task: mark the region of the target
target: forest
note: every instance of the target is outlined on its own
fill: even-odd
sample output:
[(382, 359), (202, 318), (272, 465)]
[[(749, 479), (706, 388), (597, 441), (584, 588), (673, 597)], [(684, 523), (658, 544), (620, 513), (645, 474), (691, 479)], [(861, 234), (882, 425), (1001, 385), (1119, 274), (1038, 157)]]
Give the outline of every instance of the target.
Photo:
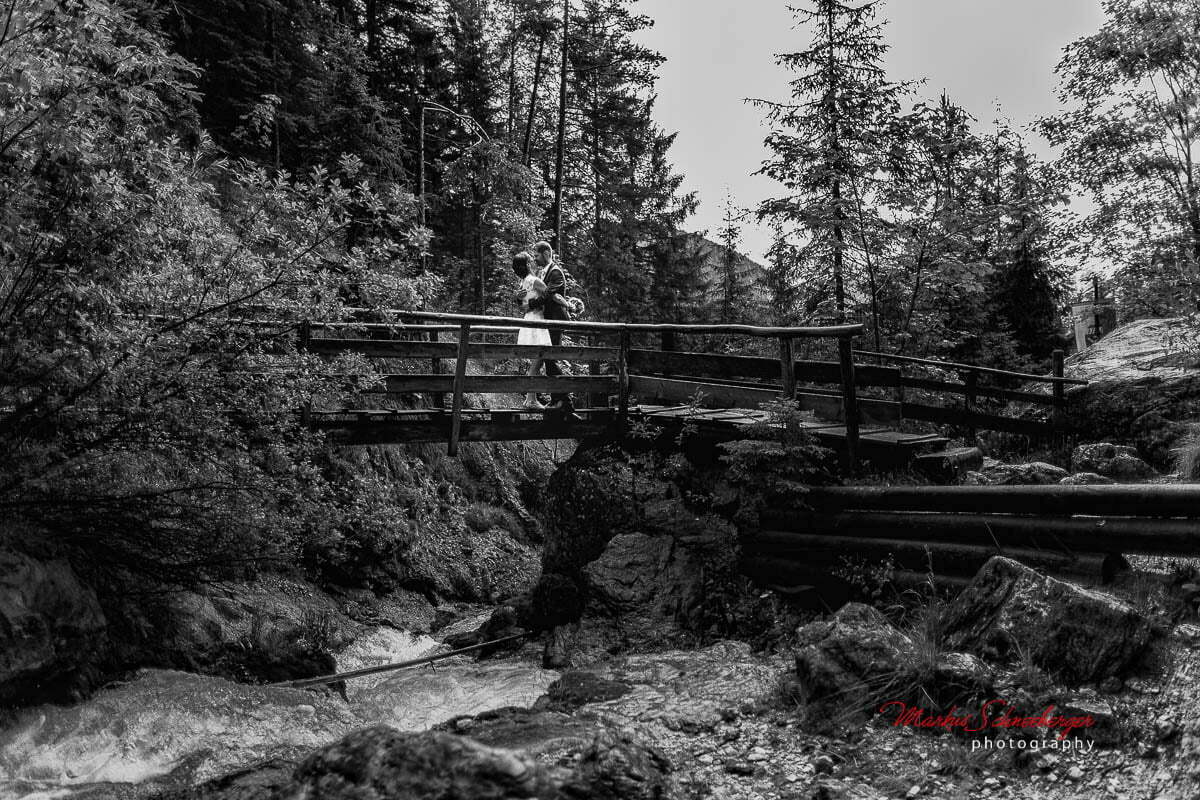
[[(0, 501), (12, 516), (109, 562), (189, 572), (219, 549), (226, 564), (295, 548), (320, 553), (331, 531), (392, 528), (379, 521), (380, 486), (351, 492), (330, 478), (318, 437), (298, 427), (292, 411), (308, 397), (345, 398), (357, 389), (344, 376), (370, 370), (349, 356), (330, 362), (307, 357), (268, 323), (247, 329), (237, 319), (339, 319), (362, 307), (514, 314), (509, 257), (542, 237), (554, 243), (593, 319), (641, 321), (863, 321), (871, 350), (1042, 370), (1061, 337), (1072, 263), (1108, 263), (1119, 304), (1131, 318), (1196, 312), (1200, 219), (1193, 157), (1200, 46), (1188, 33), (1200, 22), (1192, 3), (1105, 0), (1105, 26), (1065, 48), (1058, 70), (1063, 111), (1029, 131), (973, 119), (948, 96), (924, 97), (918, 80), (885, 74), (886, 5), (819, 0), (795, 12), (811, 39), (777, 59), (792, 81), (790, 98), (753, 98), (770, 126), (763, 172), (779, 183), (777, 195), (751, 211), (775, 229), (763, 309), (733, 276), (739, 215), (711, 234), (725, 250), (720, 303), (703, 303), (687, 221), (696, 201), (671, 163), (672, 134), (654, 122), (658, 54), (638, 42), (650, 21), (632, 0), (121, 0), (7, 0), (2, 31), (0, 349), (0, 439), (10, 456), (0, 468)], [(1061, 156), (1047, 164), (1030, 153), (1028, 136), (1047, 136)], [(162, 558), (163, 532), (185, 552)], [(1089, 198), (1087, 214), (1071, 210), (1070, 196)], [(215, 527), (221, 541), (189, 534)]]
[[(678, 764), (704, 764), (686, 797), (800, 797), (866, 796), (821, 786), (864, 762), (886, 796), (975, 796), (1000, 780), (941, 739), (915, 735), (876, 749), (889, 727), (832, 740), (809, 722), (843, 723), (834, 696), (942, 704), (1009, 694), (1032, 713), (1065, 698), (1112, 717), (1137, 754), (1109, 751), (1133, 787), (1168, 785), (1170, 752), (1200, 753), (1200, 728), (1173, 713), (1195, 702), (1194, 689), (1139, 662), (1155, 646), (1200, 664), (1200, 608), (1193, 487), (1159, 485), (1200, 481), (1200, 151), (1200, 5), (1194, 0), (1099, 0), (1103, 24), (1064, 47), (1054, 71), (1058, 110), (1027, 125), (978, 117), (920, 76), (889, 73), (888, 0), (798, 0), (791, 50), (763, 56), (788, 83), (785, 95), (737, 98), (761, 116), (768, 199), (744, 209), (728, 195), (716, 230), (697, 230), (698, 203), (657, 110), (664, 56), (646, 44), (655, 21), (638, 0), (0, 0), (0, 792), (132, 784), (129, 797), (303, 796), (188, 787), (269, 756), (297, 757), (351, 734), (349, 762), (378, 746), (413, 756), (364, 769), (420, 766), (431, 785), (473, 775), (439, 796), (676, 797), (666, 757), (625, 734), (645, 722)], [(589, 322), (779, 326), (757, 336), (682, 332), (686, 344), (575, 341), (570, 321), (566, 349), (615, 354), (566, 371), (601, 408), (486, 407), (468, 386), (530, 386), (522, 349), (491, 329), (446, 328), (447, 338), (396, 327), (425, 313), (520, 317), (512, 256), (549, 241)], [(642, 387), (696, 376), (652, 364), (720, 365), (704, 389), (771, 402), (722, 405), (709, 420), (726, 440), (689, 439), (704, 392), (656, 429), (630, 399), (629, 358), (640, 349)], [(365, 429), (386, 414), (452, 429), (449, 438), (343, 441), (312, 422), (314, 409)], [(1101, 285), (1124, 330), (1070, 360), (1073, 300)], [(541, 725), (576, 744), (572, 767), (490, 749)], [(1020, 757), (1007, 764), (1034, 796), (1068, 797), (1080, 774)], [(325, 677), (437, 650), (453, 664), (349, 685)], [(804, 606), (814, 585), (780, 575), (799, 564), (838, 582), (834, 617)], [(961, 604), (946, 604), (925, 538), (957, 560)], [(535, 436), (457, 439), (466, 413)], [(762, 270), (748, 270), (741, 243), (750, 224), (772, 231)], [(820, 426), (798, 400), (797, 364), (824, 386), (807, 397), (831, 414)], [(318, 353), (308, 338), (314, 322), (359, 338)], [(979, 626), (1063, 617), (1065, 628), (1008, 634)], [(883, 559), (849, 566), (833, 559), (855, 535)], [(1079, 588), (1070, 568), (1121, 586), (1123, 600)], [(588, 440), (562, 425), (594, 422), (606, 432)], [(573, 712), (602, 703), (620, 724)], [(333, 686), (309, 693), (292, 679)], [(765, 587), (744, 565), (757, 557)], [(710, 778), (734, 788), (707, 795)]]

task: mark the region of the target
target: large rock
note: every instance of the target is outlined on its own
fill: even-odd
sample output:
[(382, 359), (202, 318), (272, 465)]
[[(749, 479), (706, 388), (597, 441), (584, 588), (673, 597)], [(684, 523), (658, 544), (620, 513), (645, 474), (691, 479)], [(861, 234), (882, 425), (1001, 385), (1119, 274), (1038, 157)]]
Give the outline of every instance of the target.
[(1094, 681), (1124, 673), (1142, 654), (1154, 635), (1154, 627), (1144, 615), (1112, 596), (1042, 575), (1017, 561), (998, 556), (989, 560), (948, 610), (944, 620), (946, 641), (952, 649), (963, 649), (986, 657), (1017, 658), (1023, 654), (1038, 666), (1070, 682)]
[(1007, 485), (1042, 485), (1057, 484), (1069, 474), (1066, 469), (1044, 462), (1035, 462), (1012, 464), (986, 463), (980, 473), (985, 477), (988, 484)]
[(547, 531), (543, 551), (543, 574), (558, 574), (577, 579), (583, 566), (599, 557), (610, 539), (616, 535), (637, 529), (639, 507), (636, 478), (622, 452), (614, 447), (578, 451), (550, 477), (546, 492)]
[(651, 536), (641, 533), (629, 533), (614, 537), (599, 558), (584, 567), (583, 572), (588, 595), (588, 611), (621, 619), (632, 626), (642, 626), (686, 616), (695, 609), (702, 597), (702, 572), (699, 562), (687, 548), (670, 536)]
[[(420, 798), (424, 800), (565, 800), (586, 797), (593, 800), (669, 800), (681, 796), (664, 756), (623, 733), (602, 729), (568, 766), (543, 763), (527, 753), (487, 745), (446, 732), (407, 734), (385, 726), (363, 729), (311, 754), (294, 771), (289, 781), (281, 782), (277, 765), (270, 765), (270, 779), (256, 783), (243, 771), (233, 793), (225, 790), (232, 785), (226, 778), (176, 795), (181, 800), (299, 800), (310, 797), (325, 800), (390, 800), (394, 798)], [(254, 785), (252, 795), (240, 790)]]
[(1072, 469), (1078, 472), (1093, 473), (1119, 480), (1139, 480), (1154, 477), (1156, 473), (1151, 466), (1138, 457), (1136, 448), (1101, 442), (1079, 445), (1074, 449), (1071, 459)]
[(858, 718), (879, 701), (902, 698), (881, 696), (880, 690), (891, 684), (900, 685), (913, 662), (916, 648), (911, 638), (890, 624), (878, 610), (860, 603), (850, 603), (842, 607), (830, 620), (811, 623), (799, 629), (796, 656), (796, 674), (810, 724), (823, 728)]
[(95, 593), (81, 583), (69, 565), (62, 560), (40, 561), (10, 550), (0, 550), (0, 706), (73, 699), (89, 688), (98, 652), (106, 642), (106, 620)]
[(1059, 481), (1059, 485), (1109, 485), (1114, 483), (1113, 479), (1099, 474), (1088, 472), (1081, 472), (1067, 476)]

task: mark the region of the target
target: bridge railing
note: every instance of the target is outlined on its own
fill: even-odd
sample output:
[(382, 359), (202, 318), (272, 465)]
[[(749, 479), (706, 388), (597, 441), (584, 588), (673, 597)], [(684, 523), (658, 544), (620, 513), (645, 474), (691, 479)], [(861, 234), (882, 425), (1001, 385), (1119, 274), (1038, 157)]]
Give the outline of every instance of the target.
[[(350, 351), (382, 359), (429, 360), (429, 373), (383, 374), (379, 392), (431, 394), (436, 410), (450, 405), (450, 417), (428, 422), (429, 431), (415, 429), (419, 420), (410, 419), (410, 435), (448, 441), (451, 454), (466, 431), (467, 439), (575, 437), (590, 432), (588, 427), (556, 425), (552, 416), (537, 422), (492, 413), (492, 428), (463, 419), (474, 411), (464, 407), (465, 393), (574, 393), (589, 396), (588, 422), (599, 430), (613, 422), (623, 427), (628, 421), (631, 396), (645, 402), (702, 406), (708, 408), (754, 408), (783, 396), (824, 420), (844, 424), (847, 462), (856, 464), (861, 423), (896, 427), (906, 418), (962, 428), (1000, 430), (1044, 439), (1060, 431), (1066, 386), (1086, 382), (1063, 377), (1061, 352), (1055, 355), (1055, 375), (1044, 376), (853, 349), (853, 339), (864, 331), (861, 325), (786, 327), (528, 320), (506, 317), (400, 311), (390, 313), (396, 322), (306, 323), (301, 335), (305, 348), (328, 355)], [(730, 335), (775, 341), (779, 357), (683, 352), (673, 350), (677, 334)], [(587, 376), (468, 375), (468, 361), (555, 360), (588, 364)], [(1051, 421), (1023, 419), (980, 411), (978, 397), (1048, 406), (1055, 410)], [(510, 337), (523, 327), (558, 330), (573, 337), (560, 346), (523, 346), (495, 339)], [(836, 340), (838, 361), (797, 359), (797, 341), (805, 338)], [(959, 373), (961, 383), (908, 374), (904, 369), (919, 366)], [(998, 381), (1049, 383), (1050, 394), (994, 385)], [(633, 339), (662, 341), (662, 350), (633, 346)], [(949, 404), (935, 405), (924, 402), (931, 394), (951, 397)], [(862, 396), (861, 389), (877, 389), (876, 396)], [(867, 357), (881, 363), (854, 363)]]
[[(1064, 353), (1060, 349), (1053, 352), (1053, 374), (1048, 376), (907, 356), (855, 350), (855, 356), (873, 359), (878, 363), (886, 362), (896, 366), (878, 368), (887, 371), (887, 379), (863, 384), (892, 389), (903, 418), (966, 428), (968, 439), (973, 439), (976, 429), (1003, 431), (1042, 439), (1065, 431), (1066, 387), (1074, 385), (1086, 385), (1088, 381), (1064, 377)], [(1050, 422), (1033, 419), (1022, 419), (981, 411), (980, 398), (988, 398), (1003, 404), (1018, 403), (1052, 408)], [(957, 374), (959, 382), (913, 375), (906, 371), (906, 367), (924, 367)], [(906, 390), (955, 398), (950, 404), (930, 405)], [(1023, 388), (1011, 388), (1012, 384), (1049, 384), (1050, 392), (1045, 394)]]
[[(742, 404), (751, 407), (781, 397), (797, 397), (797, 385), (806, 373), (798, 373), (794, 342), (802, 338), (836, 339), (840, 361), (830, 363), (843, 390), (822, 397), (823, 408), (845, 422), (848, 461), (857, 462), (859, 412), (855, 383), (852, 338), (863, 333), (863, 325), (779, 327), (743, 325), (702, 325), (541, 320), (428, 312), (395, 312), (397, 323), (304, 323), (300, 342), (308, 351), (326, 354), (357, 352), (373, 358), (430, 359), (431, 373), (382, 375), (382, 388), (389, 393), (427, 393), (434, 396), (435, 406), (450, 394), (448, 452), (455, 454), (463, 431), (465, 393), (575, 392), (593, 397), (615, 397), (615, 423), (627, 425), (630, 396), (689, 402), (699, 395), (728, 406)], [(733, 335), (777, 340), (780, 356), (775, 360), (638, 350), (631, 347), (633, 334), (655, 334), (668, 338), (674, 334)], [(589, 376), (467, 375), (467, 362), (474, 360), (496, 361), (522, 358), (589, 363)], [(616, 345), (525, 346), (512, 344), (472, 341), (472, 334), (513, 333), (523, 327), (616, 338)], [(778, 387), (738, 385), (736, 381), (691, 381), (661, 375), (678, 367), (682, 376), (702, 376), (714, 362), (749, 377), (779, 378)], [(683, 364), (655, 364), (654, 354), (685, 359)], [(446, 362), (452, 359), (453, 373), (446, 370)]]

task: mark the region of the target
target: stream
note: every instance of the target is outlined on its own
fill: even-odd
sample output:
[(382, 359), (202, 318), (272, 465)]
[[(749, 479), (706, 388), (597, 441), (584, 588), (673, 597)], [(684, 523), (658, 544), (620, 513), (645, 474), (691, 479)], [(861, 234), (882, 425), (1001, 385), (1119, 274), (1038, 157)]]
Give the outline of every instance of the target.
[[(348, 703), (330, 693), (238, 683), (214, 677), (161, 669), (144, 669), (126, 682), (110, 684), (74, 707), (46, 705), (21, 710), (0, 729), (0, 798), (139, 797), (138, 785), (147, 789), (201, 782), (243, 765), (276, 757), (295, 758), (361, 727), (381, 723), (409, 731), (422, 731), (453, 717), (506, 706), (531, 706), (559, 675), (531, 664), (510, 661), (477, 664), (465, 656), (422, 667), (356, 678), (347, 682)], [(421, 657), (449, 649), (429, 637), (381, 627), (357, 639), (337, 656), (338, 672)]]

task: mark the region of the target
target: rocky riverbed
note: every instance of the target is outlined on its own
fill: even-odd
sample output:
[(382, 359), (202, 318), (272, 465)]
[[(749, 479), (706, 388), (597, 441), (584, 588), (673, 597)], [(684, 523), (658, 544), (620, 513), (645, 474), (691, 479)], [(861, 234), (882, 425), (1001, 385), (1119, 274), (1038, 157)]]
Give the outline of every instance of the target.
[[(1117, 739), (1074, 751), (974, 751), (968, 739), (892, 725), (885, 715), (870, 715), (828, 736), (811, 731), (785, 680), (795, 670), (792, 653), (756, 654), (745, 643), (725, 642), (701, 648), (621, 655), (578, 669), (559, 672), (540, 669), (533, 650), (484, 664), (463, 663), (394, 674), (350, 702), (299, 690), (247, 686), (180, 673), (151, 670), (72, 709), (33, 708), (3, 732), (0, 794), (18, 797), (151, 797), (163, 791), (176, 798), (290, 797), (279, 788), (327, 777), (336, 753), (341, 775), (355, 775), (366, 787), (406, 781), (413, 790), (434, 786), (417, 759), (388, 762), (385, 754), (415, 750), (438, 759), (433, 774), (505, 752), (530, 788), (496, 797), (552, 797), (579, 774), (585, 755), (600, 764), (606, 781), (628, 780), (631, 772), (660, 793), (636, 797), (732, 799), (950, 797), (1129, 798), (1191, 797), (1200, 736), (1185, 711), (1197, 701), (1194, 680), (1200, 668), (1200, 627), (1177, 627), (1166, 642), (1164, 674), (1130, 677), (1097, 695), (1110, 707)], [(347, 785), (324, 797), (471, 796), (467, 795), (353, 793)], [(448, 748), (446, 737), (479, 744), (466, 752)], [(491, 772), (468, 772), (480, 793)], [(440, 730), (407, 740), (387, 731), (416, 732)], [(183, 788), (224, 775), (204, 791)], [(638, 761), (648, 752), (658, 760)]]

